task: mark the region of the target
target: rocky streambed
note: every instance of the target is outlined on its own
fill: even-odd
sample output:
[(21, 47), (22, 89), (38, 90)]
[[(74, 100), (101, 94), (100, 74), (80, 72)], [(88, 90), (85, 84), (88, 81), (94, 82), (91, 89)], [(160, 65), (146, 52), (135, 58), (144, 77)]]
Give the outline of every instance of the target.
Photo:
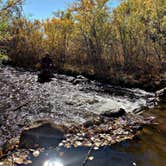
[[(88, 80), (81, 76), (76, 77), (78, 78), (55, 74), (51, 82), (41, 84), (37, 82), (37, 74), (33, 72), (28, 72), (21, 69), (16, 69), (9, 67), (0, 67), (0, 146), (4, 153), (18, 149), (18, 147), (24, 147), (32, 148), (30, 144), (25, 146), (24, 142), (28, 143), (27, 136), (20, 139), (21, 133), (25, 132), (25, 127), (28, 132), (31, 128), (32, 132), (27, 134), (34, 138), (34, 134), (32, 133), (39, 134), (35, 137), (43, 139), (45, 143), (49, 136), (49, 130), (51, 134), (50, 137), (56, 139), (52, 135), (56, 129), (59, 133), (59, 125), (63, 131), (64, 137), (56, 144), (68, 148), (72, 146), (77, 147), (81, 146), (88, 147), (92, 147), (95, 149), (128, 139), (132, 139), (138, 130), (143, 126), (151, 123), (152, 118), (140, 116), (139, 113), (146, 109), (151, 108), (156, 104), (155, 95), (151, 93), (138, 89), (129, 89), (102, 84), (97, 82)], [(19, 165), (20, 160), (24, 163), (25, 161), (20, 159), (14, 162)], [(20, 140), (24, 140), (22, 146), (20, 146)], [(44, 129), (37, 130), (41, 125)], [(42, 144), (36, 147), (41, 149)], [(12, 157), (9, 153), (10, 162)], [(49, 128), (45, 128), (46, 125)], [(51, 124), (51, 129), (49, 124)]]

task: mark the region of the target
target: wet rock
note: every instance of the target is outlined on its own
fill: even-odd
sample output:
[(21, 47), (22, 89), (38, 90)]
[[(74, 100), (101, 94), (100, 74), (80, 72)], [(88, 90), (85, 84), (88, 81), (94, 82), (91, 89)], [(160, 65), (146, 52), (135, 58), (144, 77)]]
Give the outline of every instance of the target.
[(136, 132), (143, 129), (143, 126), (139, 125), (134, 125), (132, 129), (134, 133), (135, 132)]
[(79, 75), (75, 78), (79, 79), (86, 80), (88, 79), (84, 77), (85, 76)]
[(58, 74), (54, 74), (54, 77), (59, 80), (62, 80), (67, 81), (72, 83), (74, 81), (75, 77), (63, 75)]
[(81, 75), (80, 75), (75, 78), (77, 79), (75, 79), (71, 82), (75, 85), (79, 84), (80, 83), (87, 82), (88, 80), (88, 79)]
[(90, 120), (88, 120), (82, 125), (86, 128), (90, 127), (96, 125), (97, 125), (97, 126), (103, 123), (104, 121), (103, 117), (98, 117)]
[(166, 79), (162, 79), (160, 82), (160, 86), (162, 87), (166, 87)]
[(110, 117), (117, 118), (122, 116), (126, 114), (126, 111), (124, 109), (120, 108), (119, 110), (113, 110), (107, 111), (103, 113), (100, 114), (103, 116)]
[(71, 100), (67, 100), (69, 101), (65, 101), (65, 104), (70, 105), (74, 105), (75, 103)]
[(156, 95), (159, 100), (159, 101), (166, 102), (166, 87), (156, 92)]
[(38, 146), (43, 147), (57, 146), (65, 137), (66, 128), (63, 126), (58, 125), (53, 123), (54, 122), (48, 121), (41, 121), (36, 123), (29, 128), (25, 129), (22, 133), (20, 138), (20, 142), (19, 146), (23, 148), (33, 148)]
[(87, 103), (90, 104), (94, 104), (99, 102), (99, 100), (94, 98), (87, 100)]
[(13, 64), (12, 60), (7, 58), (8, 59), (3, 59), (2, 62), (2, 64), (6, 66), (7, 65), (12, 65)]
[(139, 114), (143, 112), (143, 111), (147, 109), (147, 107), (143, 106), (142, 107), (134, 109), (133, 112), (135, 114)]
[(43, 83), (51, 81), (52, 76), (53, 78), (53, 72), (52, 74), (51, 70), (42, 70), (38, 75), (38, 82)]
[(75, 85), (76, 85), (83, 82), (82, 79), (75, 79), (75, 81), (74, 79), (72, 83)]
[(144, 118), (144, 119), (147, 123), (148, 124), (149, 123), (150, 124), (154, 123), (154, 121), (156, 118), (152, 116), (148, 117)]
[(156, 98), (152, 97), (150, 98), (148, 98), (147, 101), (147, 107), (150, 108), (156, 105), (157, 105), (157, 101)]
[(94, 125), (94, 121), (93, 120), (89, 120), (87, 121), (82, 125), (87, 128)]
[(66, 80), (69, 82), (73, 82), (74, 81), (74, 77), (68, 76)]

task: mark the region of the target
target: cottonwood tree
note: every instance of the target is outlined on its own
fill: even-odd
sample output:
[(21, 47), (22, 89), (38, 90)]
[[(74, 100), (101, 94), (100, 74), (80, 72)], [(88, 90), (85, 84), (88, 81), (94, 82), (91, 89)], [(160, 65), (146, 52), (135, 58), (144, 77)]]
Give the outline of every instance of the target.
[(103, 58), (102, 56), (104, 53), (106, 49), (109, 37), (109, 25), (110, 27), (109, 21), (110, 17), (109, 16), (109, 9), (107, 5), (108, 1), (109, 0), (82, 0), (80, 1), (76, 1), (70, 9), (74, 18), (77, 30), (79, 37), (81, 34), (82, 42), (82, 47), (87, 55), (89, 60), (89, 63), (93, 66), (96, 73), (100, 73), (102, 70), (102, 62)]
[(0, 42), (1, 48), (0, 46), (0, 51), (3, 52), (6, 50), (6, 45), (5, 43), (9, 40), (11, 36), (9, 32), (9, 26), (13, 19), (18, 18), (22, 17), (21, 16), (22, 9), (22, 5), (21, 7), (23, 1), (21, 0), (8, 0), (6, 1), (0, 0)]
[(31, 67), (35, 65), (39, 60), (44, 52), (44, 46), (43, 37), (44, 35), (42, 31), (42, 25), (39, 20), (30, 21), (25, 18), (21, 18), (19, 19), (15, 19), (10, 26), (10, 32), (12, 35), (11, 39), (9, 41), (10, 50), (8, 51), (9, 55), (15, 64), (25, 66)]
[(136, 1), (132, 0), (128, 0), (121, 3), (119, 7), (114, 10), (114, 19), (112, 25), (117, 27), (118, 30), (116, 35), (119, 41), (123, 51), (124, 67), (128, 66), (135, 65), (139, 62), (144, 63), (154, 63), (158, 57), (159, 63), (161, 63), (165, 54), (165, 32), (164, 32), (166, 21), (164, 14), (166, 7), (166, 1), (160, 0), (140, 0)]
[[(68, 55), (68, 50), (69, 40), (71, 40), (71, 36), (73, 27), (73, 21), (72, 21), (70, 13), (68, 12), (67, 12), (60, 11), (55, 13), (55, 17), (50, 20), (49, 19), (45, 21), (44, 20), (43, 26), (44, 24), (45, 43), (48, 47), (46, 48), (50, 53), (52, 56), (57, 67), (58, 68), (63, 66), (66, 60), (66, 56)], [(61, 66), (58, 66), (59, 65)]]

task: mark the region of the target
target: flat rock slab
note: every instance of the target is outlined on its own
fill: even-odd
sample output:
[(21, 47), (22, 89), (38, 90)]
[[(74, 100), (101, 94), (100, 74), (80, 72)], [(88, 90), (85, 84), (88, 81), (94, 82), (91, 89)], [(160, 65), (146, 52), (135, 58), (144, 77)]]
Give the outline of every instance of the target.
[(65, 140), (65, 129), (64, 127), (53, 123), (54, 122), (44, 121), (40, 121), (40, 122), (36, 124), (31, 126), (31, 127), (24, 130), (21, 135), (20, 140), (19, 146), (22, 148), (27, 148), (44, 147), (57, 146), (64, 138)]

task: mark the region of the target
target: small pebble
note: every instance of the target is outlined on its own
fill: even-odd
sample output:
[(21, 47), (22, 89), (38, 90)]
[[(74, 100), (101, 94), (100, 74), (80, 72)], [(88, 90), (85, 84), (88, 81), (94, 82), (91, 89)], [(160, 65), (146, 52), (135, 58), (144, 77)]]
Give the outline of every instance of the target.
[(136, 164), (137, 163), (133, 162), (133, 166), (136, 166)]
[(33, 156), (36, 157), (38, 157), (40, 154), (41, 153), (37, 150), (33, 152)]
[(95, 157), (92, 156), (88, 157), (88, 159), (92, 161), (94, 158)]

